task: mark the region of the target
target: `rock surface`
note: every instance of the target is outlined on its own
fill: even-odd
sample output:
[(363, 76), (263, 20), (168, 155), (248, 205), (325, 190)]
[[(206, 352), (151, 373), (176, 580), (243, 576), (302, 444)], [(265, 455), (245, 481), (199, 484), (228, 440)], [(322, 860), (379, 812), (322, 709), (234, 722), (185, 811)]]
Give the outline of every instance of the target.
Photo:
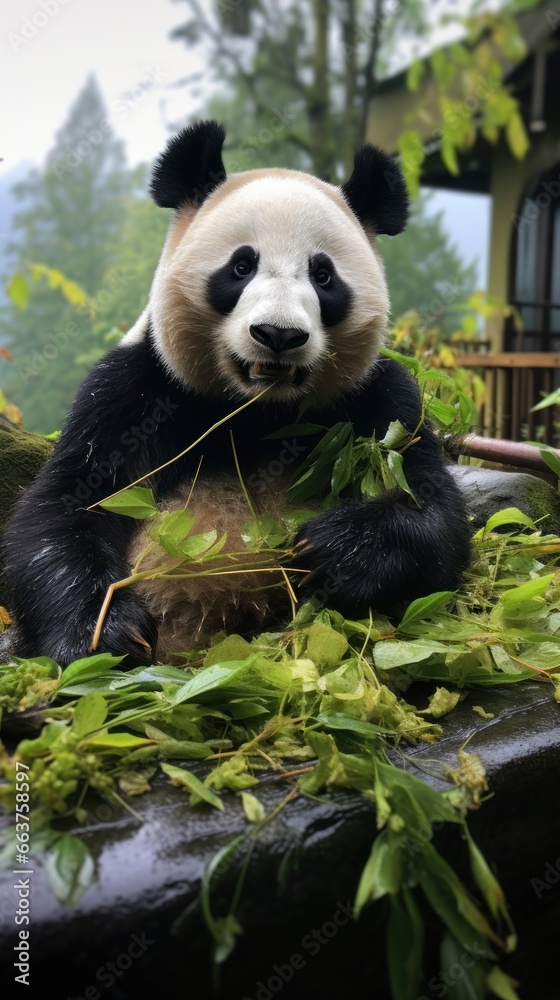
[[(96, 879), (72, 908), (57, 903), (48, 884), (42, 853), (31, 850), (31, 997), (42, 997), (49, 991), (61, 998), (140, 1000), (160, 994), (168, 1000), (270, 1000), (278, 993), (287, 1000), (349, 996), (390, 1000), (384, 972), (386, 908), (382, 902), (369, 909), (357, 925), (349, 915), (359, 877), (375, 834), (375, 812), (361, 795), (342, 792), (316, 800), (299, 798), (288, 803), (255, 844), (237, 912), (244, 932), (231, 958), (223, 965), (220, 989), (215, 993), (210, 975), (209, 940), (202, 917), (199, 899), (204, 869), (213, 856), (247, 828), (239, 796), (228, 794), (226, 812), (189, 808), (188, 798), (161, 776), (150, 794), (132, 801), (143, 822), (94, 798), (86, 802), (91, 818), (78, 833), (88, 844), (96, 862)], [(520, 996), (557, 1000), (556, 933), (560, 918), (560, 815), (559, 774), (560, 707), (546, 684), (507, 685), (492, 691), (472, 690), (447, 720), (446, 734), (437, 746), (418, 747), (408, 752), (413, 764), (427, 757), (455, 764), (457, 751), (469, 737), (469, 750), (479, 752), (487, 770), (492, 796), (470, 819), (470, 830), (504, 887), (520, 937), (519, 949), (501, 963), (506, 970), (521, 981)], [(535, 519), (548, 515), (543, 531), (560, 533), (560, 502), (554, 488), (530, 475), (457, 466), (453, 468), (477, 527), (498, 510), (515, 505)], [(0, 424), (0, 511), (5, 515), (21, 486), (31, 479), (50, 451), (48, 441), (28, 453), (23, 436)], [(16, 891), (12, 871), (0, 871), (0, 959), (8, 996), (13, 994)], [(437, 948), (439, 930), (428, 917), (426, 985), (421, 1000), (449, 994)], [(211, 895), (214, 916), (225, 915), (245, 856), (239, 849)], [(460, 874), (466, 870), (465, 848), (456, 829), (437, 833), (438, 845)], [(257, 789), (267, 812), (286, 796), (289, 785), (269, 774)], [(16, 833), (12, 816), (3, 816), (3, 834), (9, 838)], [(486, 722), (471, 711), (475, 703), (496, 716)], [(18, 448), (28, 454), (23, 463)]]
[[(95, 1000), (106, 995), (133, 1000), (162, 993), (167, 998), (209, 1000), (214, 996), (209, 973), (208, 942), (199, 906), (203, 868), (217, 852), (247, 828), (238, 794), (227, 794), (225, 812), (189, 808), (188, 798), (162, 777), (150, 793), (132, 802), (144, 821), (140, 823), (124, 810), (114, 811), (97, 800), (90, 801), (91, 821), (77, 831), (88, 844), (97, 864), (97, 878), (72, 908), (57, 903), (49, 888), (40, 854), (32, 857), (32, 970), (36, 988), (49, 981), (57, 984), (56, 996)], [(283, 998), (390, 997), (384, 974), (386, 908), (382, 902), (371, 908), (357, 925), (347, 916), (375, 831), (374, 809), (360, 794), (342, 792), (316, 800), (301, 798), (289, 802), (256, 843), (237, 913), (244, 932), (231, 959), (223, 966), (219, 998), (230, 1000), (268, 1000), (281, 988)], [(413, 763), (435, 758), (455, 765), (457, 751), (469, 737), (469, 750), (479, 752), (487, 770), (492, 796), (470, 817), (470, 830), (505, 888), (521, 939), (517, 952), (502, 961), (503, 966), (522, 981), (521, 997), (557, 998), (555, 938), (560, 912), (560, 797), (558, 793), (558, 746), (560, 738), (560, 709), (547, 686), (536, 683), (469, 692), (447, 722), (446, 734), (437, 746), (419, 746), (409, 751)], [(0, 939), (6, 983), (12, 979), (10, 952), (14, 942), (14, 876), (5, 870), (0, 878), (1, 922)], [(239, 850), (211, 898), (214, 916), (224, 915), (245, 855)], [(437, 833), (438, 845), (460, 874), (465, 870), (465, 846), (455, 828)], [(268, 811), (287, 794), (288, 784), (269, 774), (256, 791)], [(436, 948), (440, 933), (429, 920), (427, 981), (440, 975), (441, 963)], [(481, 703), (496, 718), (484, 721), (471, 709)], [(424, 986), (426, 998), (444, 995), (431, 986)], [(172, 930), (182, 916), (179, 933)]]
[(528, 473), (501, 471), (470, 466), (454, 465), (449, 467), (463, 493), (469, 512), (474, 516), (473, 527), (478, 528), (484, 525), (487, 519), (498, 511), (508, 507), (516, 507), (536, 521), (542, 518), (538, 526), (546, 534), (560, 534), (560, 499), (557, 491), (548, 483)]
[(2, 530), (17, 498), (21, 490), (30, 483), (53, 450), (53, 444), (41, 435), (20, 428), (0, 415), (0, 531)]
[[(4, 527), (21, 490), (31, 482), (52, 451), (52, 443), (40, 435), (22, 429), (0, 415), (0, 535)], [(0, 604), (7, 604), (9, 599), (5, 581), (2, 580), (2, 552), (0, 546)]]

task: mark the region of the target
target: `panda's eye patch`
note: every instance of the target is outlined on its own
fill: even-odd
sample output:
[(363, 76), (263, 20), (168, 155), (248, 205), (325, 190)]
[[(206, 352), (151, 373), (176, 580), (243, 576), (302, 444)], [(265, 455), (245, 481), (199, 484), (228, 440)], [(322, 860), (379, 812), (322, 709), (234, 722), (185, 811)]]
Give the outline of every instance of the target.
[(242, 278), (246, 277), (252, 273), (254, 269), (254, 260), (246, 258), (241, 258), (234, 263), (233, 271), (235, 278)]
[(309, 279), (318, 297), (321, 311), (321, 320), (326, 327), (334, 326), (343, 321), (348, 315), (351, 309), (353, 296), (350, 288), (341, 277), (332, 259), (323, 251), (310, 258), (309, 263)]
[(235, 249), (227, 261), (217, 270), (209, 276), (207, 287), (208, 300), (212, 307), (220, 314), (227, 315), (232, 312), (244, 291), (257, 272), (259, 261), (259, 254), (251, 245), (243, 245)]

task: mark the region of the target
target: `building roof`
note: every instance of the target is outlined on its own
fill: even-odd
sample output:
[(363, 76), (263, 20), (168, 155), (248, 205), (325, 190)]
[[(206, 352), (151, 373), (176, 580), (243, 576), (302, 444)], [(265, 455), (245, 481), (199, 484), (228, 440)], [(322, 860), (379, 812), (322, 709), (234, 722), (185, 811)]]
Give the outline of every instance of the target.
[[(480, 136), (468, 152), (460, 155), (460, 174), (456, 178), (446, 170), (439, 155), (440, 140), (436, 126), (440, 119), (438, 99), (439, 92), (429, 65), (429, 55), (423, 61), (429, 66), (416, 93), (408, 91), (406, 80), (408, 68), (379, 82), (369, 112), (368, 140), (394, 153), (400, 133), (406, 128), (415, 127), (422, 137), (427, 155), (422, 172), (422, 185), (474, 192), (489, 192), (494, 147)], [(518, 22), (528, 50), (525, 57), (517, 62), (502, 57), (504, 77), (512, 94), (520, 101), (523, 117), (530, 131), (534, 131), (534, 142), (538, 133), (554, 127), (560, 136), (560, 122), (555, 107), (560, 89), (560, 60), (547, 57), (560, 49), (560, 13), (551, 9), (549, 4), (545, 3), (518, 15)], [(419, 105), (428, 113), (410, 125), (407, 120)], [(463, 103), (460, 93), (456, 91), (458, 107)], [(453, 100), (453, 88), (448, 94)], [(484, 41), (482, 35), (476, 45)]]

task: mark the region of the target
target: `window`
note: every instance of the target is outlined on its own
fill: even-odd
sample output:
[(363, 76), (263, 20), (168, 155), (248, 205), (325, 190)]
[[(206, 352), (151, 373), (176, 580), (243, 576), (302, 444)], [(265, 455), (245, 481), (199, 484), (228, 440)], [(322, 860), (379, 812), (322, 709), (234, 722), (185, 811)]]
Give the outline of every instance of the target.
[(518, 308), (523, 322), (523, 332), (517, 331), (511, 321), (506, 327), (504, 349), (508, 351), (560, 352), (560, 164), (534, 181), (524, 199), (518, 216), (514, 218), (512, 237), (512, 254), (510, 270), (510, 302)]

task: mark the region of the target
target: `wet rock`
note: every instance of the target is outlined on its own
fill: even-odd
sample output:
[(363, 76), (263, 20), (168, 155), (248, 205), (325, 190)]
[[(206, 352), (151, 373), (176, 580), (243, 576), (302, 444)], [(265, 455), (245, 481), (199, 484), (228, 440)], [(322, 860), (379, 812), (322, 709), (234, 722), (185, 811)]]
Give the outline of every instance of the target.
[(463, 493), (469, 512), (474, 515), (473, 528), (482, 527), (490, 516), (507, 507), (516, 507), (536, 521), (544, 517), (538, 526), (546, 534), (560, 534), (560, 497), (552, 485), (528, 473), (508, 472), (469, 466), (451, 465), (449, 467)]
[[(209, 940), (199, 899), (204, 868), (219, 850), (248, 829), (238, 793), (225, 795), (225, 812), (189, 806), (188, 797), (161, 776), (152, 792), (131, 801), (144, 822), (95, 798), (88, 801), (89, 820), (76, 832), (86, 841), (97, 863), (96, 879), (72, 908), (57, 903), (47, 882), (43, 855), (31, 848), (31, 934), (34, 995), (42, 996), (42, 984), (56, 982), (56, 996), (96, 1000), (107, 995), (130, 1000), (162, 994), (170, 1000), (194, 996), (197, 1000), (269, 1000), (280, 990), (283, 1000), (372, 996), (384, 1000), (390, 996), (384, 972), (387, 908), (383, 900), (368, 910), (357, 925), (350, 916), (355, 889), (376, 832), (374, 808), (360, 794), (342, 791), (315, 799), (298, 798), (287, 803), (256, 841), (236, 912), (243, 931), (233, 955), (222, 967), (220, 990), (214, 995), (209, 969)], [(521, 994), (551, 1000), (557, 996), (555, 937), (560, 915), (560, 796), (558, 792), (558, 748), (560, 737), (560, 709), (547, 685), (535, 683), (505, 686), (491, 691), (472, 690), (449, 718), (440, 743), (408, 750), (413, 763), (436, 759), (454, 765), (457, 751), (469, 737), (469, 749), (482, 755), (492, 795), (469, 819), (470, 830), (505, 889), (520, 936), (519, 950), (501, 961), (504, 968), (522, 981)], [(0, 876), (1, 913), (0, 945), (5, 983), (13, 981), (11, 950), (15, 941), (13, 873), (5, 871)], [(218, 867), (220, 876), (210, 897), (214, 919), (226, 914), (246, 857), (246, 842)], [(444, 829), (436, 834), (438, 846), (461, 876), (466, 873), (466, 848), (457, 828)], [(426, 982), (440, 974), (440, 929), (434, 917), (428, 916)], [(290, 785), (269, 773), (255, 791), (268, 812), (286, 796)], [(471, 708), (481, 704), (495, 718), (483, 721)], [(12, 817), (5, 817), (5, 831), (13, 831)], [(439, 995), (425, 986), (426, 997)]]

